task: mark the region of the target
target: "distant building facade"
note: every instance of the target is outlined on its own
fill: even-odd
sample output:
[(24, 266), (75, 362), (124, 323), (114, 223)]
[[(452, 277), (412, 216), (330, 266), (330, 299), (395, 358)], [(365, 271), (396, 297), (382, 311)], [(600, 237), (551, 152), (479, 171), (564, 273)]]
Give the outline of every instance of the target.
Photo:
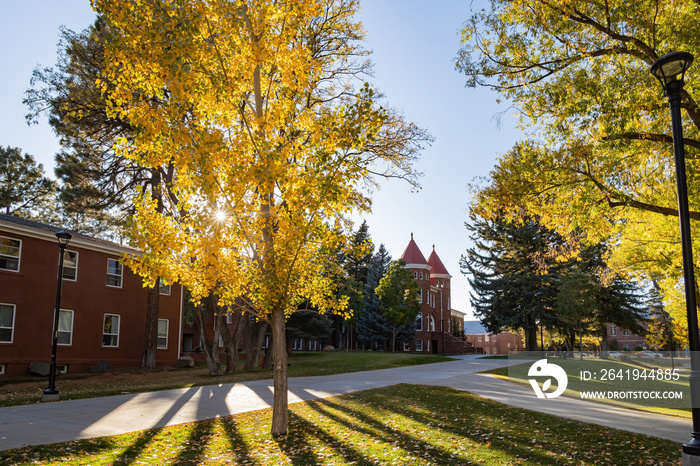
[[(645, 349), (647, 349), (646, 339), (644, 336), (640, 336), (626, 329), (611, 323), (607, 323), (606, 326), (608, 341), (608, 347), (610, 350), (625, 351), (631, 351), (638, 347)], [(645, 327), (646, 327), (646, 324), (641, 324)]]
[(517, 334), (510, 332), (503, 332), (496, 334), (488, 332), (479, 321), (465, 321), (465, 337), (468, 342), (484, 354), (498, 354), (503, 355), (508, 354), (513, 351), (521, 351), (523, 348), (522, 338)]
[[(57, 367), (60, 372), (83, 372), (101, 360), (110, 362), (112, 368), (140, 366), (145, 337), (147, 291), (141, 279), (120, 263), (120, 253), (139, 253), (135, 249), (72, 232), (73, 236), (64, 254), (62, 293), (58, 330)], [(59, 250), (55, 234), (59, 228), (7, 215), (0, 214), (0, 377), (29, 375), (29, 365), (34, 362), (50, 362), (59, 256)], [(174, 284), (161, 287), (159, 312), (157, 364), (175, 364), (179, 356), (183, 298), (181, 286)]]

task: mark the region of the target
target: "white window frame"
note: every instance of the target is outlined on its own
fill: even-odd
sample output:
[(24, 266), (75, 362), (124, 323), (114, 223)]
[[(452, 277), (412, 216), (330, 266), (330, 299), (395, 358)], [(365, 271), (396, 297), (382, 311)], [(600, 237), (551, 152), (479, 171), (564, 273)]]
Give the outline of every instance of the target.
[(6, 365), (4, 364), (0, 364), (0, 375), (4, 375), (6, 371)]
[[(72, 250), (64, 250), (64, 257), (63, 272), (62, 276), (63, 280), (72, 281), (77, 281), (78, 273), (78, 268), (79, 252)], [(66, 263), (65, 256), (66, 254), (70, 255), (71, 254), (75, 254), (75, 267), (67, 266)], [(75, 268), (75, 273), (74, 278), (70, 278), (65, 275), (67, 269), (72, 269)]]
[(226, 324), (232, 324), (233, 322), (233, 313), (229, 311), (229, 312), (226, 313)]
[(612, 336), (616, 336), (616, 327), (615, 325), (611, 325), (609, 329), (609, 335)]
[(426, 341), (426, 348), (427, 346), (426, 351), (429, 352), (430, 352), (430, 347), (431, 341), (432, 340), (428, 339)]
[(433, 332), (435, 331), (435, 320), (433, 315), (428, 314), (428, 331)]
[(421, 339), (417, 339), (416, 342), (416, 351), (423, 351), (423, 340)]
[(16, 238), (5, 236), (0, 235), (0, 250), (2, 252), (3, 240), (17, 241), (19, 244), (16, 257), (12, 255), (0, 253), (0, 260), (4, 259), (15, 260), (17, 261), (17, 268), (15, 269), (3, 267), (0, 267), (0, 270), (15, 272), (19, 272), (20, 270), (21, 259), (22, 245), (23, 240)]
[(623, 332), (623, 336), (628, 336), (630, 335), (630, 331), (628, 329), (624, 329)]
[[(103, 335), (102, 346), (106, 348), (118, 348), (119, 346), (120, 335), (121, 323), (121, 315), (109, 313), (105, 313), (103, 317)], [(112, 317), (117, 317), (117, 326), (116, 333), (105, 333), (106, 320), (108, 316), (114, 318)], [(105, 344), (105, 336), (116, 336), (116, 345), (109, 345)], [(114, 325), (114, 320), (112, 323), (112, 328)]]
[(16, 316), (16, 305), (9, 303), (0, 303), (0, 306), (6, 306), (11, 307), (12, 316), (11, 317), (11, 327), (0, 327), (0, 328), (5, 329), (10, 328), (10, 341), (4, 341), (0, 340), (0, 343), (5, 343), (9, 344), (13, 343), (14, 337), (14, 332)]
[[(168, 337), (169, 331), (169, 319), (158, 319), (157, 343), (157, 349), (168, 349), (169, 335)], [(165, 332), (164, 337), (160, 330), (161, 322), (165, 322)], [(164, 338), (165, 340), (165, 344), (161, 346), (160, 340)]]
[(406, 352), (410, 351), (410, 344), (408, 342), (404, 342), (403, 345), (403, 351)]
[(419, 277), (422, 281), (423, 277), (423, 273), (422, 270), (419, 274)]
[[(108, 258), (107, 261), (107, 275), (106, 286), (114, 288), (122, 288), (123, 282), (123, 266), (118, 259)], [(119, 274), (109, 272), (112, 268), (110, 266), (110, 261), (114, 261), (118, 266)], [(109, 278), (111, 277), (119, 277), (119, 285), (109, 284)]]
[(423, 326), (422, 323), (423, 319), (422, 312), (419, 312), (416, 317), (416, 331), (421, 331), (423, 330)]
[[(72, 346), (73, 333), (74, 325), (75, 314), (74, 310), (61, 308), (59, 312), (59, 322), (58, 337), (57, 345), (64, 346)], [(61, 330), (60, 328), (61, 322), (60, 313), (65, 313), (70, 315), (70, 330)], [(60, 337), (61, 333), (66, 334), (64, 333), (69, 333), (69, 342), (67, 343), (60, 341)]]
[(165, 284), (162, 279), (159, 279), (159, 294), (168, 296), (171, 295), (171, 285), (169, 284)]

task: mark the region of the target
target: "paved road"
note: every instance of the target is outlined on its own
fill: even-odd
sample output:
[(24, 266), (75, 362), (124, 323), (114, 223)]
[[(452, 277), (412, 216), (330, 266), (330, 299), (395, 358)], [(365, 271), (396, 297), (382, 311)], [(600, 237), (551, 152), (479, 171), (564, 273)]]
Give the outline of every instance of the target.
[[(273, 398), (271, 380), (258, 381), (79, 400), (73, 400), (14, 407), (0, 408), (0, 450), (102, 436), (109, 436), (144, 429), (188, 422), (271, 407)], [(434, 364), (329, 376), (289, 378), (289, 403), (299, 402), (401, 383), (424, 384), (450, 387), (471, 392), (500, 402), (564, 417), (682, 442), (690, 439), (691, 421), (677, 419), (626, 410), (574, 399), (560, 397), (555, 400), (539, 400), (530, 388), (516, 386), (478, 372), (508, 365), (508, 360), (482, 359), (472, 356), (463, 356), (455, 361)]]

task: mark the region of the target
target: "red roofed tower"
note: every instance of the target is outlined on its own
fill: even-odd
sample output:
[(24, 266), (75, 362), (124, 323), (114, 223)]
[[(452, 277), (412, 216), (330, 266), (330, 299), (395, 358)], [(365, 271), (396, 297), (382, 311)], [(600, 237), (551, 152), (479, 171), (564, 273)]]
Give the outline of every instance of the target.
[(475, 351), (472, 346), (462, 342), (451, 334), (452, 316), (450, 309), (451, 301), (450, 281), (451, 276), (435, 251), (435, 246), (427, 262), (411, 233), (411, 239), (400, 259), (406, 263), (406, 268), (411, 271), (420, 288), (419, 297), (421, 309), (416, 321), (416, 328), (415, 339), (411, 349), (417, 352), (432, 353), (466, 353)]
[(440, 314), (441, 330), (451, 333), (452, 320), (451, 311), (451, 292), (450, 281), (451, 277), (443, 263), (435, 251), (435, 245), (433, 245), (433, 249), (428, 259), (428, 263), (431, 267), (431, 281), (430, 279), (431, 288), (438, 296), (439, 304), (436, 306)]
[(436, 306), (437, 290), (433, 288), (431, 281), (431, 266), (422, 253), (413, 238), (413, 233), (411, 233), (411, 239), (401, 258), (406, 263), (406, 267), (411, 271), (420, 288), (419, 297), (421, 309), (416, 321), (416, 329), (414, 350), (420, 352), (438, 353), (440, 339), (438, 333), (440, 329), (440, 316)]

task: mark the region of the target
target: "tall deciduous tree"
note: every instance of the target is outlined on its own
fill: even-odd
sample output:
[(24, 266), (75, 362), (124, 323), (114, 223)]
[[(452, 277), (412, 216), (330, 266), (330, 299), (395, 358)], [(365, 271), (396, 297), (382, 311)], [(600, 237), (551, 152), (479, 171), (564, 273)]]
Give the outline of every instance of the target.
[[(700, 57), (700, 37), (696, 32), (700, 23), (697, 3), (689, 0), (627, 2), (623, 1), (587, 2), (517, 0), (491, 0), (489, 10), (474, 14), (466, 24), (456, 66), (467, 76), (467, 85), (491, 87), (520, 111), (521, 123), (531, 135), (502, 157), (492, 174), (490, 183), (478, 191), (475, 202), (483, 215), (491, 215), (498, 209), (524, 206), (545, 224), (564, 233), (586, 226), (591, 242), (617, 237), (619, 244), (612, 252), (611, 267), (639, 271), (648, 278), (667, 277), (661, 285), (669, 304), (675, 303), (682, 272), (675, 186), (672, 165), (671, 126), (667, 102), (658, 83), (649, 72), (650, 65), (667, 52), (681, 49)], [(699, 85), (697, 67), (690, 67), (681, 99), (693, 236), (700, 234), (696, 225), (700, 215), (700, 181), (698, 177), (700, 140), (700, 111), (695, 98)]]
[(360, 188), (375, 175), (403, 178), (414, 184), (417, 176), (411, 165), (428, 135), (396, 112), (378, 105), (378, 94), (367, 84), (355, 90), (352, 83), (370, 67), (360, 46), (361, 26), (352, 19), (358, 2), (350, 0), (321, 0), (278, 2), (254, 1), (184, 1), (166, 5), (156, 1), (94, 0), (111, 31), (105, 54), (104, 87), (111, 105), (107, 114), (127, 119), (135, 129), (133, 138), (120, 140), (117, 152), (145, 167), (172, 166), (162, 213), (146, 189), (138, 199), (130, 230), (134, 243), (145, 253), (128, 261), (137, 272), (152, 280), (159, 276), (187, 285), (195, 299), (202, 299), (215, 289), (222, 305), (241, 298), (246, 311), (270, 322), (273, 342), (274, 400), (272, 434), (285, 434), (288, 428), (285, 320), (305, 300), (321, 312), (344, 312), (347, 303), (335, 294), (333, 278), (337, 264), (328, 253), (347, 240), (342, 228), (348, 211), (369, 209), (369, 201)]
[(19, 148), (7, 147), (0, 146), (0, 211), (6, 214), (50, 223), (51, 217), (55, 216), (57, 199), (56, 184), (53, 180), (45, 177), (42, 164), (37, 165), (32, 155), (22, 153)]
[(418, 297), (420, 289), (411, 272), (406, 267), (405, 261), (399, 260), (391, 263), (385, 275), (379, 282), (376, 293), (381, 303), (382, 314), (392, 329), (392, 352), (396, 351), (397, 330), (402, 326), (415, 322), (417, 314), (420, 310), (420, 304)]

